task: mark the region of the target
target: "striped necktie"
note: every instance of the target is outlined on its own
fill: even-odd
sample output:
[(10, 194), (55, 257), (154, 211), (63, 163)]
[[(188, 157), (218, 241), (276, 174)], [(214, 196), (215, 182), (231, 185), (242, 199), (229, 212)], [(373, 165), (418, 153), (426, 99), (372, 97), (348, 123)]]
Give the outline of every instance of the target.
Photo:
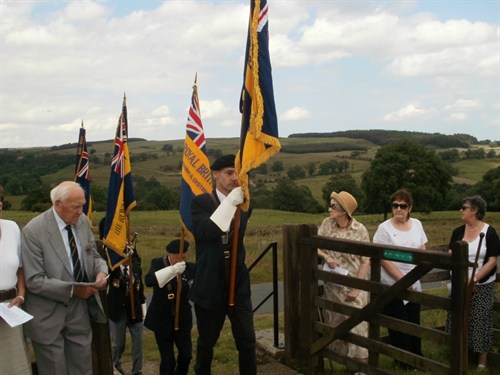
[(71, 256), (73, 265), (74, 275), (75, 281), (80, 282), (84, 281), (84, 273), (82, 269), (78, 253), (77, 245), (70, 225), (68, 225), (65, 227), (68, 232), (68, 240), (71, 252)]

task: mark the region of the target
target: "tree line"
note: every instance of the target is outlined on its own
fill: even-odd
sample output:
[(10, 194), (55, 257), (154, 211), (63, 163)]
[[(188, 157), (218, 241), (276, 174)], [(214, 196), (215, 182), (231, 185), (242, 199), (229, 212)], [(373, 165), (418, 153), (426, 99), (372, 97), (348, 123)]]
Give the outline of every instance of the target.
[[(318, 213), (324, 211), (329, 204), (331, 192), (345, 190), (351, 192), (359, 202), (359, 213), (379, 213), (388, 211), (388, 199), (395, 190), (404, 187), (411, 191), (415, 200), (414, 210), (424, 212), (454, 209), (460, 206), (461, 199), (466, 195), (481, 194), (486, 200), (490, 210), (500, 210), (500, 167), (488, 171), (479, 183), (474, 186), (454, 183), (452, 177), (457, 174), (450, 163), (461, 158), (495, 158), (491, 153), (466, 151), (462, 156), (456, 149), (436, 153), (433, 149), (420, 144), (407, 141), (401, 141), (387, 144), (379, 148), (368, 169), (363, 174), (359, 185), (348, 172), (350, 166), (348, 160), (334, 160), (322, 162), (309, 162), (304, 165), (294, 165), (285, 170), (283, 162), (278, 160), (262, 165), (251, 173), (251, 198), (253, 207), (298, 212)], [(21, 205), (23, 210), (40, 211), (51, 206), (49, 196), (50, 186), (42, 184), (42, 177), (74, 164), (74, 156), (57, 154), (44, 154), (15, 150), (2, 150), (0, 161), (0, 183), (9, 195), (26, 195)], [(139, 210), (167, 210), (178, 209), (180, 194), (179, 187), (165, 187), (154, 177), (147, 179), (133, 173), (135, 192)], [(300, 180), (308, 175), (330, 175), (329, 180), (321, 187), (322, 201), (318, 202), (313, 196), (309, 187), (300, 184)], [(106, 208), (107, 192), (105, 187), (91, 184), (94, 210), (102, 211)], [(136, 161), (159, 157), (156, 154), (135, 154)], [(221, 156), (222, 150), (214, 149), (209, 153), (214, 157)], [(167, 145), (162, 151), (173, 153), (177, 151)], [(6, 201), (3, 209), (8, 209), (10, 204)], [(182, 168), (179, 162), (178, 171)]]

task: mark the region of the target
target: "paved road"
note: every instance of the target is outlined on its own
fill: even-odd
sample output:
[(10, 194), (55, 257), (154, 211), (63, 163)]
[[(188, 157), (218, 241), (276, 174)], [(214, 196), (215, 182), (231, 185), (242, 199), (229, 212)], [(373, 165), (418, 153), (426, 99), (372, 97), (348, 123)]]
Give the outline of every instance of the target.
[[(252, 294), (252, 302), (254, 309), (271, 293), (272, 289), (272, 283), (263, 283), (261, 284), (254, 284), (251, 286)], [(273, 312), (273, 296), (270, 296), (255, 312), (255, 314), (269, 314)], [(278, 281), (278, 311), (282, 312), (284, 308), (283, 295), (283, 283)], [(428, 289), (440, 287), (447, 284), (446, 282), (438, 281), (440, 282), (429, 283), (423, 284), (423, 290)], [(151, 296), (152, 289), (146, 291), (147, 301), (148, 306)], [(193, 309), (193, 315), (194, 323), (196, 322), (196, 318)]]

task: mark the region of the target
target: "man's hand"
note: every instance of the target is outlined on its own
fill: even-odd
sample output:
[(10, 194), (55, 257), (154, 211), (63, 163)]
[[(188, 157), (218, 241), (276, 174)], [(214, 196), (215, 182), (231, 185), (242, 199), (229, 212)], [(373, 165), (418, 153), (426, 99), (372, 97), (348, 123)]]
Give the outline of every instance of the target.
[(240, 204), (244, 202), (244, 197), (245, 199), (244, 193), (241, 187), (237, 186), (239, 187), (234, 188), (228, 195), (227, 197), (231, 202), (235, 206)]
[(76, 284), (73, 287), (73, 295), (79, 298), (83, 299), (87, 299), (93, 295), (97, 294), (99, 290), (96, 287), (88, 285)]
[(177, 262), (177, 263), (173, 265), (174, 270), (177, 275), (181, 274), (185, 271), (186, 265), (184, 261), (180, 261), (182, 262)]
[(100, 272), (96, 277), (95, 287), (99, 290), (102, 290), (106, 288), (108, 279), (108, 275), (106, 273)]

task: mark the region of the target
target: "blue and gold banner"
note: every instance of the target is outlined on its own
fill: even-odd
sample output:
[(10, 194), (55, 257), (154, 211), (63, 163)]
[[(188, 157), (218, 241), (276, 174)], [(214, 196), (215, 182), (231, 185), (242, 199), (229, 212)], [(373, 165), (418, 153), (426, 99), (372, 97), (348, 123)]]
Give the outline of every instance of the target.
[(128, 145), (128, 125), (126, 99), (124, 95), (122, 113), (119, 119), (115, 138), (114, 155), (111, 164), (111, 170), (108, 191), (108, 198), (105, 225), (103, 237), (103, 243), (107, 246), (108, 261), (109, 267), (113, 270), (127, 260), (127, 247), (129, 239), (129, 219), (128, 214), (136, 205), (135, 195), (133, 189), (130, 159)]
[(245, 59), (244, 82), (240, 100), (240, 110), (242, 117), (240, 144), (240, 148), (236, 158), (235, 166), (238, 173), (238, 180), (245, 193), (246, 200), (240, 207), (245, 211), (249, 208), (250, 199), (248, 179), (248, 173), (267, 161), (271, 156), (279, 151), (281, 147), (278, 136), (278, 127), (273, 88), (272, 71), (269, 52), (268, 9), (267, 0), (251, 0), (250, 15)]
[(92, 209), (92, 201), (90, 187), (90, 168), (89, 155), (87, 150), (86, 137), (86, 131), (83, 125), (83, 120), (79, 133), (78, 143), (75, 164), (75, 168), (74, 181), (78, 183), (81, 186), (85, 193), (85, 198), (86, 202), (83, 208), (83, 212), (91, 221)]
[(206, 141), (201, 116), (198, 97), (196, 81), (195, 79), (191, 101), (191, 105), (189, 109), (186, 127), (186, 133), (182, 163), (182, 169), (180, 207), (181, 224), (187, 235), (194, 241), (191, 228), (191, 202), (193, 197), (203, 193), (212, 191), (211, 175), (210, 166), (206, 150)]

